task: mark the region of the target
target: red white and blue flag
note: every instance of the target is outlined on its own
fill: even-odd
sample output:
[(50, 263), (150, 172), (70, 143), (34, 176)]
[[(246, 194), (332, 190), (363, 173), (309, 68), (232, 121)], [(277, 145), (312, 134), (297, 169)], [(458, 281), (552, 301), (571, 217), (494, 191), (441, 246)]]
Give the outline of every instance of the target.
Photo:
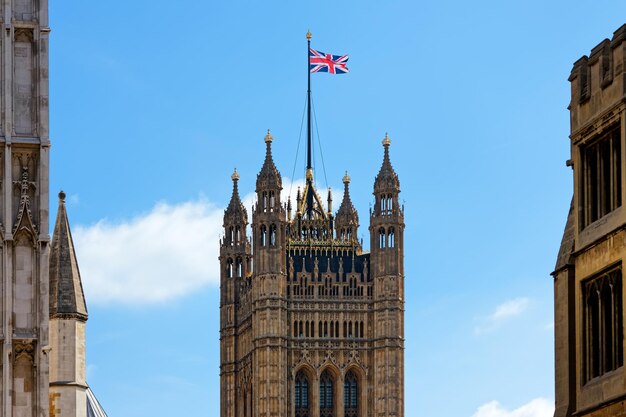
[(321, 72), (325, 72), (333, 74), (344, 74), (350, 72), (347, 67), (348, 55), (341, 56), (328, 54), (309, 48), (310, 68), (310, 73)]

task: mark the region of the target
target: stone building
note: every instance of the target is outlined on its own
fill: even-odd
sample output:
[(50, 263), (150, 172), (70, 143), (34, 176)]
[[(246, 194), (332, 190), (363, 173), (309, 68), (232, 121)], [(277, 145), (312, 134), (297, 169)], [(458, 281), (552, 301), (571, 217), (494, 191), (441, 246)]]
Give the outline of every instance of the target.
[(626, 416), (626, 369), (624, 365), (624, 307), (623, 264), (626, 260), (626, 188), (626, 154), (626, 28), (625, 24), (615, 32), (611, 40), (606, 39), (593, 48), (589, 56), (584, 56), (575, 62), (569, 79), (571, 83), (570, 121), (571, 157), (567, 164), (573, 168), (573, 197), (553, 277), (555, 302), (555, 372), (556, 416)]
[(375, 205), (370, 211), (370, 253), (364, 252), (358, 238), (359, 217), (350, 197), (348, 174), (343, 178), (344, 188), (343, 199), (337, 212), (333, 212), (330, 191), (325, 204), (315, 187), (312, 168), (307, 169), (304, 189), (298, 192), (295, 204), (281, 200), (282, 178), (272, 159), (272, 137), (269, 132), (265, 137), (266, 149), (265, 160), (256, 180), (256, 202), (251, 209), (252, 219), (250, 235), (248, 231), (248, 214), (240, 199), (238, 188), (239, 173), (233, 173), (233, 196), (224, 214), (224, 236), (220, 243), (221, 297), (220, 307), (221, 385), (221, 417), (355, 417), (404, 416), (404, 209), (399, 203), (400, 184), (389, 157), (390, 139), (385, 136), (383, 162), (374, 184)]
[(0, 415), (4, 417), (70, 417), (102, 415), (101, 409), (86, 384), (84, 356), (85, 346), (84, 329), (87, 313), (68, 223), (62, 197), (53, 242), (49, 235), (49, 153), (50, 149), (49, 126), (48, 67), (49, 33), (47, 0), (5, 0), (0, 5), (0, 20), (5, 33), (0, 39), (0, 200), (0, 338), (3, 346), (0, 361)]

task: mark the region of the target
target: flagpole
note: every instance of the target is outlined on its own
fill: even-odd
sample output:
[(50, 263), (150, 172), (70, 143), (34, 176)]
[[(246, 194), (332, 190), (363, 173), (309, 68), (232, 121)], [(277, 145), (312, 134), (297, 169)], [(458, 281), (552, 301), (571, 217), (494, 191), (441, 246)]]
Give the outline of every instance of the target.
[(311, 132), (311, 88), (310, 65), (310, 43), (312, 35), (309, 30), (306, 35), (307, 41), (307, 55), (308, 59), (307, 72), (308, 78), (307, 101), (307, 171), (306, 175), (307, 177), (307, 181), (309, 181), (309, 177), (312, 182), (312, 175), (311, 152), (312, 143)]

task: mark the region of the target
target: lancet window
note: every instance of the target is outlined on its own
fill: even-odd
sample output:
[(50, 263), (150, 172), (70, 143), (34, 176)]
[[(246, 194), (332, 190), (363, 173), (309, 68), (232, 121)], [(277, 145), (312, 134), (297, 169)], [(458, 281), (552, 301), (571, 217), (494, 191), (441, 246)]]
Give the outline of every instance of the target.
[(344, 381), (344, 403), (345, 417), (358, 417), (358, 379), (353, 371), (349, 371), (346, 375)]
[(295, 417), (310, 417), (309, 409), (309, 405), (310, 401), (309, 396), (309, 382), (304, 372), (301, 371), (297, 373), (295, 381)]
[(334, 417), (334, 386), (333, 379), (331, 375), (328, 371), (324, 371), (320, 377), (320, 417)]

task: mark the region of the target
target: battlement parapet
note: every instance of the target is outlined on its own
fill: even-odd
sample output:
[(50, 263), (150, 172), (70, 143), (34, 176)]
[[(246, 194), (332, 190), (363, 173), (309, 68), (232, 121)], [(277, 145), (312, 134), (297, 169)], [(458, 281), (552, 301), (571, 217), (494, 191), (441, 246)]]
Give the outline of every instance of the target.
[(577, 133), (604, 112), (613, 109), (621, 103), (626, 102), (626, 23), (615, 31), (611, 40), (605, 39), (592, 49), (590, 54), (583, 56), (574, 63), (569, 79), (571, 83), (571, 99), (569, 107), (571, 116), (571, 125), (572, 139), (575, 139)]

